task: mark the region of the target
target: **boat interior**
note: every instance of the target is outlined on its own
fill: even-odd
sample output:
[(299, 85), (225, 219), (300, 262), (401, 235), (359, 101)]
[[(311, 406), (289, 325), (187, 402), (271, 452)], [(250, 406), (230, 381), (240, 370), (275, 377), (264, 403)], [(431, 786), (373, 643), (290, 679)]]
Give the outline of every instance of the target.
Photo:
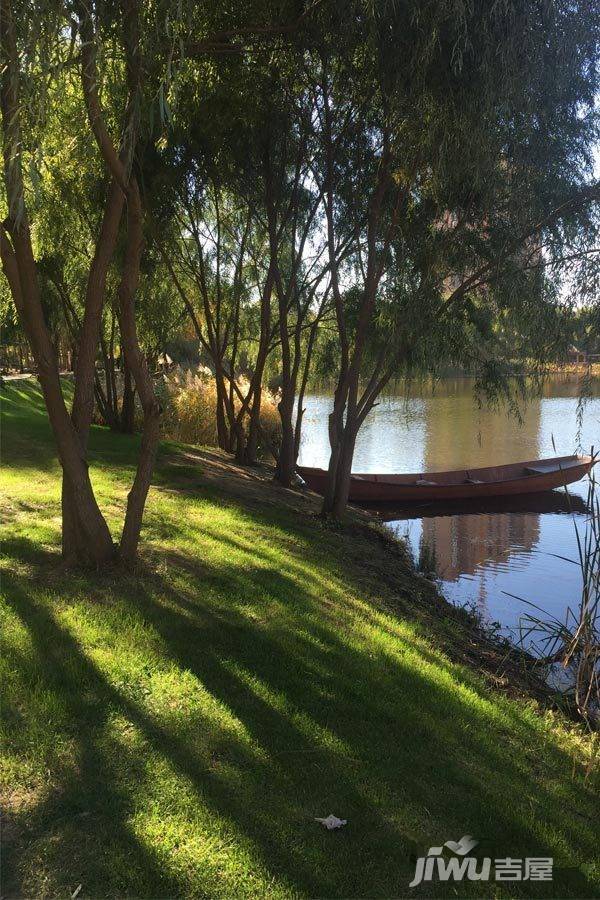
[(550, 474), (571, 469), (591, 462), (592, 458), (572, 455), (550, 459), (528, 461), (492, 467), (465, 469), (442, 472), (421, 473), (415, 478), (415, 474), (352, 474), (352, 480), (374, 483), (383, 483), (427, 486), (488, 483), (494, 483)]

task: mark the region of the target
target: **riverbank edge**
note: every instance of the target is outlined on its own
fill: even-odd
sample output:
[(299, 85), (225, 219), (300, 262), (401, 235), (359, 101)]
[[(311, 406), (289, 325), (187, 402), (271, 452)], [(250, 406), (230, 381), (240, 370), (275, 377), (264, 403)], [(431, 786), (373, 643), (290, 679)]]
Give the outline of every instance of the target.
[(193, 465), (198, 467), (200, 483), (217, 489), (224, 495), (242, 502), (249, 509), (266, 503), (295, 513), (308, 520), (314, 529), (335, 533), (349, 543), (349, 554), (362, 568), (386, 612), (414, 620), (435, 638), (439, 648), (451, 661), (477, 671), (491, 688), (514, 699), (534, 700), (541, 710), (555, 710), (567, 719), (579, 723), (576, 711), (570, 707), (565, 696), (546, 683), (543, 667), (535, 657), (489, 627), (474, 611), (453, 604), (445, 598), (437, 582), (418, 572), (404, 540), (391, 533), (373, 513), (351, 505), (343, 522), (324, 520), (320, 513), (322, 498), (306, 487), (283, 488), (274, 479), (274, 467), (264, 462), (254, 467), (240, 467), (227, 453), (211, 448), (169, 445), (161, 465), (175, 467)]
[[(209, 487), (230, 501), (240, 502), (248, 511), (260, 509), (265, 503), (296, 515), (316, 529), (334, 533), (353, 544), (352, 556), (370, 583), (371, 591), (388, 614), (406, 617), (419, 623), (451, 661), (476, 671), (492, 689), (514, 699), (533, 700), (541, 711), (552, 710), (580, 725), (581, 720), (565, 696), (547, 683), (543, 667), (536, 658), (501, 635), (472, 610), (453, 604), (445, 598), (438, 583), (417, 571), (414, 561), (403, 539), (392, 534), (372, 512), (350, 505), (343, 522), (324, 520), (320, 513), (322, 498), (304, 485), (285, 489), (274, 480), (274, 464), (264, 461), (254, 466), (239, 466), (230, 454), (213, 447), (201, 447), (162, 440), (153, 482), (161, 491), (190, 492), (199, 487)], [(160, 563), (159, 555), (145, 547), (142, 539), (139, 567), (150, 571)], [(37, 376), (5, 379), (4, 389), (21, 383), (26, 391), (40, 391)], [(94, 426), (94, 430), (109, 434), (109, 429)], [(193, 471), (193, 483), (188, 482)]]

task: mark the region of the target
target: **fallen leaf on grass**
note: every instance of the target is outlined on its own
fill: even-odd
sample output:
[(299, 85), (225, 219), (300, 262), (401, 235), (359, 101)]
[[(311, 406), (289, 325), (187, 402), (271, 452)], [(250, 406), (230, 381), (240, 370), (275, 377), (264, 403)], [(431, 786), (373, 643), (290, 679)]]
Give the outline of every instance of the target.
[(338, 818), (332, 814), (327, 817), (323, 818), (316, 817), (315, 820), (320, 823), (329, 830), (339, 828), (347, 824), (347, 820)]

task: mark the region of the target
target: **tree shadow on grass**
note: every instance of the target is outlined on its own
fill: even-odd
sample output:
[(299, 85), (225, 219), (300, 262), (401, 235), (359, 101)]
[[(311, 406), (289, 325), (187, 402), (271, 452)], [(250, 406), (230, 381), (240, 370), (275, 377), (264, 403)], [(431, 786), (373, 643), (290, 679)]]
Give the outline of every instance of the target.
[[(42, 604), (36, 603), (22, 586), (6, 575), (3, 582), (9, 605), (27, 628), (35, 650), (35, 660), (25, 657), (15, 661), (25, 682), (40, 678), (45, 691), (51, 692), (60, 704), (65, 705), (69, 723), (65, 732), (55, 734), (57, 744), (72, 740), (75, 745), (74, 764), (48, 773), (49, 783), (43, 799), (17, 823), (15, 847), (7, 846), (3, 854), (3, 897), (29, 896), (22, 884), (32, 878), (39, 885), (46, 883), (50, 895), (75, 890), (78, 883), (85, 882), (84, 895), (104, 896), (107, 885), (111, 894), (130, 893), (132, 883), (148, 891), (147, 895), (177, 896), (177, 886), (159, 865), (154, 854), (141, 845), (126, 824), (126, 817), (131, 811), (131, 799), (120, 786), (115, 767), (116, 760), (109, 758), (103, 748), (103, 736), (109, 717), (120, 699), (81, 651), (77, 643)], [(24, 701), (29, 703), (28, 716), (36, 717), (35, 701), (25, 696)]]
[[(106, 741), (108, 717), (116, 711), (136, 726), (146, 739), (180, 774), (194, 783), (200, 801), (209, 803), (220, 817), (229, 818), (235, 830), (250, 837), (273, 863), (273, 872), (313, 895), (324, 889), (323, 879), (317, 879), (307, 864), (281, 847), (261, 809), (272, 785), (271, 764), (255, 757), (236, 741), (219, 737), (217, 750), (220, 761), (243, 772), (254, 785), (255, 803), (247, 805), (250, 796), (239, 797), (235, 784), (230, 785), (196, 752), (194, 739), (186, 743), (160, 725), (107, 681), (101, 671), (83, 652), (70, 633), (46, 609), (10, 578), (6, 579), (10, 605), (27, 628), (37, 650), (37, 666), (43, 673), (45, 682), (67, 705), (77, 739), (77, 767), (64, 773), (61, 785), (37, 808), (27, 827), (28, 842), (49, 831), (53, 839), (45, 842), (44, 867), (59, 873), (66, 886), (84, 877), (87, 891), (98, 897), (110, 885), (109, 894), (130, 893), (133, 882), (138, 896), (178, 896), (186, 893), (186, 884), (177, 884), (154, 856), (138, 842), (126, 822), (134, 810), (134, 790), (129, 798), (119, 785), (120, 779), (115, 758), (120, 749)], [(311, 752), (312, 746), (296, 729), (280, 720), (297, 752)], [(18, 895), (18, 868), (8, 855), (8, 886), (4, 886), (9, 895)], [(115, 860), (127, 859), (132, 882), (119, 882), (115, 874)], [(90, 852), (96, 830), (108, 840), (99, 852)], [(233, 677), (230, 686), (233, 693), (249, 696), (249, 692)], [(120, 765), (131, 767), (131, 760), (121, 759)], [(332, 897), (336, 886), (327, 884)]]
[[(490, 800), (506, 799), (511, 791), (522, 798), (537, 782), (535, 761), (531, 767), (516, 766), (511, 747), (503, 747), (502, 738), (509, 732), (525, 743), (538, 742), (560, 771), (570, 770), (572, 762), (547, 736), (531, 734), (531, 719), (520, 714), (516, 706), (505, 705), (506, 722), (496, 722), (486, 705), (491, 693), (474, 674), (458, 670), (419, 641), (411, 649), (439, 672), (417, 671), (413, 663), (382, 649), (359, 650), (337, 633), (335, 620), (328, 621), (327, 609), (315, 609), (309, 598), (298, 596), (297, 584), (278, 572), (268, 572), (267, 587), (276, 595), (308, 607), (282, 627), (256, 629), (252, 614), (248, 619), (239, 605), (215, 619), (214, 598), (207, 607), (198, 596), (185, 595), (180, 588), (168, 595), (168, 585), (161, 586), (171, 605), (170, 616), (164, 617), (162, 603), (146, 591), (140, 599), (145, 618), (161, 633), (179, 665), (189, 667), (213, 694), (231, 704), (232, 682), (230, 668), (222, 663), (234, 645), (237, 664), (268, 687), (272, 694), (285, 697), (290, 708), (303, 711), (309, 719), (352, 748), (352, 756), (365, 762), (382, 761), (378, 774), (385, 778), (389, 759), (395, 759), (404, 775), (422, 774), (426, 780), (419, 785), (414, 799), (423, 800), (423, 793), (436, 797), (440, 773), (448, 777), (447, 791), (453, 794), (453, 784), (482, 790), (481, 811), (488, 815)], [(593, 803), (593, 792), (573, 783), (562, 798), (539, 797), (549, 803), (558, 829), (565, 827), (563, 802), (568, 799), (575, 807), (579, 798)], [(180, 603), (185, 610), (184, 643), (169, 642), (169, 636), (178, 631), (177, 607)], [(202, 630), (203, 646), (189, 639), (190, 612), (194, 610)], [(247, 721), (250, 699), (244, 695), (241, 704), (232, 708), (252, 731), (254, 723)], [(261, 592), (265, 571), (247, 570), (248, 585)], [(595, 843), (565, 833), (591, 856), (595, 851)], [(438, 683), (440, 673), (451, 675), (456, 684)], [(520, 833), (531, 841), (529, 823)], [(260, 723), (257, 736), (269, 723)], [(496, 733), (498, 740), (490, 739), (489, 730)], [(512, 809), (509, 825), (517, 820)], [(280, 582), (274, 592), (273, 578)], [(393, 636), (400, 645), (403, 639)]]
[[(217, 892), (209, 873), (178, 874), (156, 844), (144, 844), (131, 826), (131, 814), (140, 807), (139, 788), (148, 777), (139, 754), (123, 746), (112, 729), (115, 714), (135, 725), (149, 749), (161, 757), (240, 841), (250, 845), (253, 855), (278, 883), (309, 896), (405, 896), (412, 871), (410, 852), (422, 848), (425, 815), (415, 822), (416, 810), (430, 810), (433, 844), (469, 831), (486, 841), (492, 856), (553, 855), (535, 821), (523, 813), (523, 803), (536, 801), (561, 841), (591, 857), (595, 849), (585, 829), (568, 828), (563, 808), (592, 803), (574, 783), (552, 793), (518, 746), (503, 750), (501, 723), (442, 680), (443, 665), (436, 676), (384, 648), (358, 646), (289, 573), (250, 566), (241, 576), (237, 566), (227, 575), (226, 567), (199, 584), (171, 583), (157, 575), (119, 579), (120, 608), (160, 636), (164, 660), (191, 674), (244, 725), (248, 743), (213, 725), (199, 706), (175, 722), (161, 718), (110, 681), (48, 607), (10, 577), (4, 580), (10, 604), (31, 635), (36, 654), (23, 678), (27, 684), (40, 677), (67, 708), (78, 764), (57, 776), (57, 785), (27, 820), (28, 859), (37, 841), (44, 851), (44, 866), (66, 886), (85, 879), (86, 893), (94, 895), (201, 896)], [(260, 622), (242, 605), (227, 605), (226, 581), (232, 598), (260, 599), (266, 591), (283, 599), (288, 615)], [(557, 896), (594, 896), (594, 888), (575, 870), (552, 887)], [(349, 818), (347, 829), (334, 835), (321, 830), (311, 818), (331, 812)], [(563, 770), (571, 763), (552, 742), (538, 737), (545, 759)], [(526, 741), (525, 723), (511, 720), (506, 729)], [(33, 565), (36, 556), (22, 545), (20, 553)], [(92, 613), (101, 622), (107, 611), (100, 605)], [(16, 886), (20, 866), (8, 863)], [(469, 886), (473, 896), (488, 892)], [(537, 895), (531, 885), (524, 896)], [(545, 884), (539, 894), (550, 896)]]

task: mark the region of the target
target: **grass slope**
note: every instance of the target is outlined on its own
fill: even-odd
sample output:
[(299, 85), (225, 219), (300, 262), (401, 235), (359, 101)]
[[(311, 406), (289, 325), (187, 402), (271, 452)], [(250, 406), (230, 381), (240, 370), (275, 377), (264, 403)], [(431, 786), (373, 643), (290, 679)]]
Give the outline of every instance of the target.
[[(597, 778), (585, 781), (578, 755), (586, 752), (584, 738), (532, 703), (498, 694), (471, 669), (451, 661), (442, 650), (456, 626), (394, 552), (364, 533), (326, 529), (272, 488), (243, 497), (224, 475), (221, 485), (207, 454), (203, 465), (180, 449), (164, 446), (149, 500), (140, 570), (102, 575), (62, 572), (60, 564), (60, 477), (37, 385), (18, 381), (2, 388), (3, 466), (0, 487), (4, 545), (2, 636), (3, 732), (2, 792), (6, 811), (3, 896), (66, 897), (82, 883), (80, 897), (214, 897), (597, 896), (599, 891)], [(495, 857), (555, 856), (553, 884), (435, 884), (409, 890), (416, 855), (468, 832), (480, 839), (479, 854)], [(135, 457), (136, 440), (94, 428), (91, 441), (93, 482), (113, 527), (120, 519)], [(331, 813), (349, 819), (345, 829), (327, 833), (313, 819)], [(436, 614), (418, 618), (414, 611), (427, 606)]]

